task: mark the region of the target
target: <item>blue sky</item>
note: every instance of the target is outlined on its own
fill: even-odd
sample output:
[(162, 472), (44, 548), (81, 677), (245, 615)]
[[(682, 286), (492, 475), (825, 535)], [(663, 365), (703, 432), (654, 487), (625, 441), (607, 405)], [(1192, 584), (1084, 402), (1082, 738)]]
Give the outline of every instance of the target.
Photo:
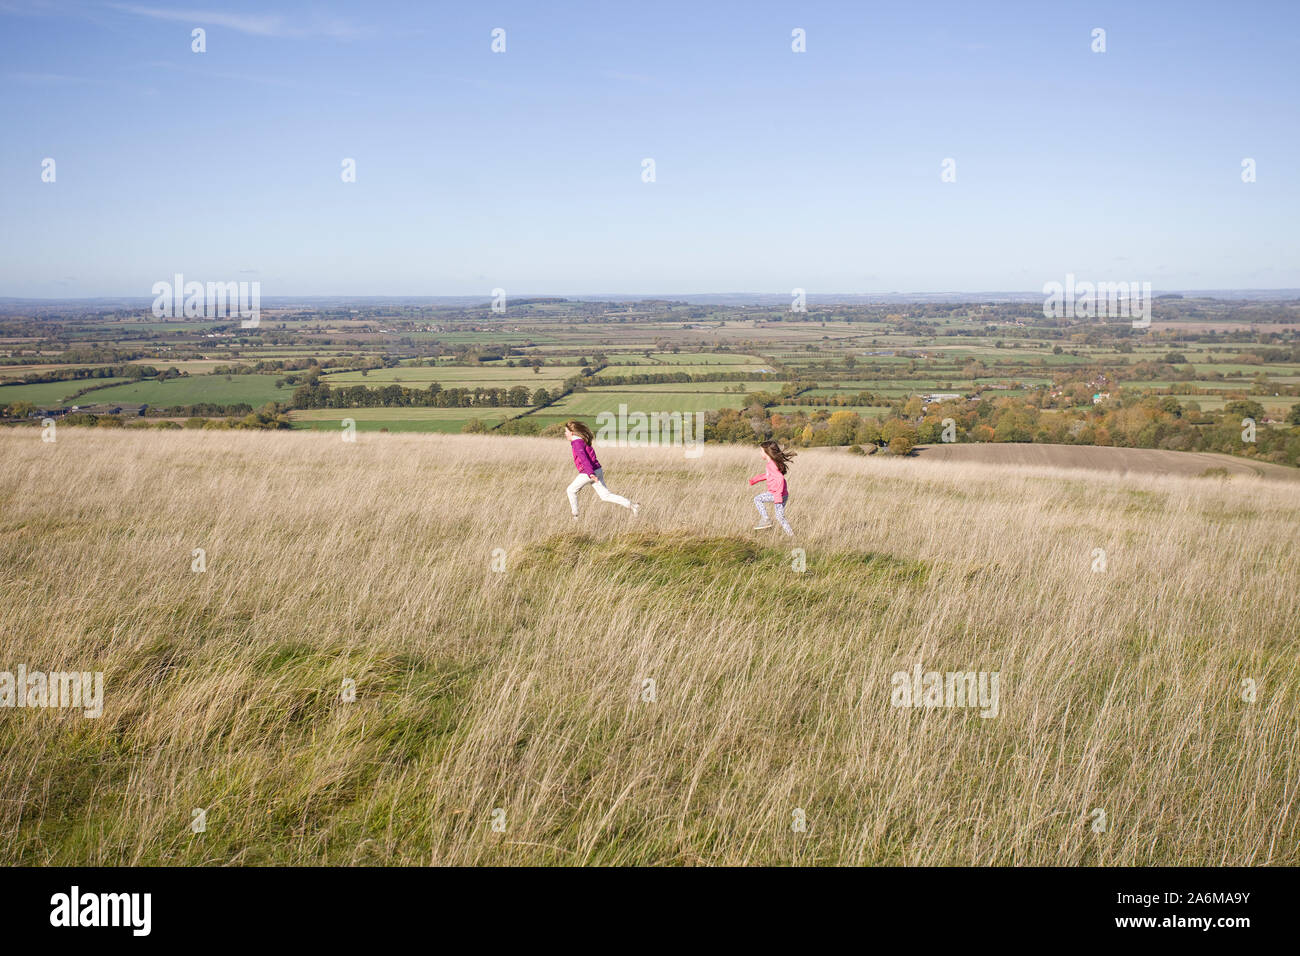
[[(151, 284), (179, 272), (199, 281), (260, 280), (263, 296), (575, 293), (840, 292), (1036, 290), (1050, 280), (1151, 281), (1158, 290), (1300, 287), (1300, 4), (1290, 2), (564, 3), (125, 3), (0, 1), (0, 296), (149, 296)], [(807, 53), (791, 52), (792, 29), (806, 30)], [(343, 158), (356, 159), (357, 182), (341, 182)], [(506, 53), (490, 51), (494, 27), (506, 29)], [(206, 53), (191, 52), (193, 28), (206, 29)], [(1255, 159), (1257, 182), (1242, 183), (1241, 161)], [(956, 160), (956, 182), (941, 182), (943, 159)], [(55, 159), (56, 182), (40, 181), (44, 158)], [(1096, 27), (1106, 29), (1106, 53), (1091, 52)], [(654, 159), (656, 182), (642, 182), (642, 159)]]

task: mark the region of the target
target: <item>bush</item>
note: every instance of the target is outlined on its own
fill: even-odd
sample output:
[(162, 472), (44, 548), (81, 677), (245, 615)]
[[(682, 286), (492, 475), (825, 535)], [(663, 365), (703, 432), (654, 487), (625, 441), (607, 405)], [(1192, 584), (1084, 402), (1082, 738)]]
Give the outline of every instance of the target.
[(889, 444), (889, 449), (891, 454), (901, 456), (906, 456), (911, 453), (913, 446), (912, 440), (906, 435), (900, 434), (893, 438)]
[(1224, 410), (1225, 415), (1234, 421), (1244, 418), (1250, 418), (1258, 422), (1265, 418), (1265, 410), (1261, 404), (1252, 400), (1237, 400), (1226, 403)]
[(536, 435), (540, 430), (540, 423), (530, 418), (522, 418), (504, 422), (497, 431), (502, 434), (511, 435)]
[(881, 431), (878, 423), (874, 420), (865, 420), (856, 430), (854, 436), (855, 443), (874, 446), (881, 440)]

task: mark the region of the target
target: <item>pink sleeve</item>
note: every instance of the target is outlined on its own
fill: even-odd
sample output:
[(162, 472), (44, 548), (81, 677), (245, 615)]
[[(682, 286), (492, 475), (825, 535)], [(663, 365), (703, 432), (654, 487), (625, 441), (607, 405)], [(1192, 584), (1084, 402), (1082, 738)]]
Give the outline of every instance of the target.
[(585, 444), (576, 441), (572, 443), (572, 448), (575, 465), (578, 471), (583, 474), (592, 475), (595, 471), (586, 448)]

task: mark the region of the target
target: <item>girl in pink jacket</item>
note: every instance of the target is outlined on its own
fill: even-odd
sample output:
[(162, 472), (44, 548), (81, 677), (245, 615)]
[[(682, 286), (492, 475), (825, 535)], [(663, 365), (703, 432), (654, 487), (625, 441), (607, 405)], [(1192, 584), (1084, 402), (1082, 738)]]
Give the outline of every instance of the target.
[(593, 435), (589, 428), (579, 421), (572, 420), (565, 423), (565, 436), (570, 442), (574, 462), (578, 475), (566, 490), (573, 518), (578, 519), (577, 491), (591, 483), (600, 499), (630, 509), (634, 516), (639, 512), (640, 505), (609, 491), (604, 482), (603, 470), (592, 447)]
[(766, 508), (766, 503), (773, 502), (776, 519), (788, 536), (794, 534), (785, 517), (784, 509), (789, 497), (785, 475), (790, 460), (795, 457), (795, 453), (783, 451), (777, 442), (768, 440), (761, 443), (760, 447), (766, 462), (765, 472), (750, 478), (748, 482), (751, 486), (760, 481), (765, 481), (767, 490), (755, 496), (754, 503), (760, 515), (760, 523), (754, 527), (756, 531), (772, 527)]

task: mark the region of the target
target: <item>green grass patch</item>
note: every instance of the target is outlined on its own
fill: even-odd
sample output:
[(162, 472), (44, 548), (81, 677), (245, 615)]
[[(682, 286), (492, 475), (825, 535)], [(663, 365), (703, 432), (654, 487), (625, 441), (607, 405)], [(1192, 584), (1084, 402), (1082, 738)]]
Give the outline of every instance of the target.
[(107, 385), (111, 387), (88, 392), (79, 400), (80, 404), (86, 405), (102, 401), (101, 397), (112, 391), (112, 384), (126, 382), (125, 378), (102, 378), (56, 382), (10, 385), (0, 386), (0, 406), (19, 401), (28, 401), (40, 406), (57, 405), (71, 400), (72, 396), (81, 390), (97, 385)]
[(705, 537), (686, 534), (632, 533), (609, 540), (580, 535), (555, 535), (528, 546), (520, 556), (521, 569), (551, 569), (593, 561), (624, 583), (646, 583), (673, 588), (673, 594), (711, 588), (721, 583), (754, 587), (756, 594), (770, 591), (769, 573), (790, 573), (792, 588), (823, 575), (843, 580), (845, 574), (863, 586), (878, 584), (923, 586), (930, 571), (925, 563), (873, 552), (806, 552), (806, 571), (801, 575), (793, 574), (791, 547), (775, 547), (741, 537)]
[(238, 375), (201, 375), (177, 378), (164, 381), (147, 380), (136, 383), (119, 385), (89, 393), (85, 398), (84, 404), (99, 403), (137, 403), (164, 407), (209, 403), (225, 405), (244, 403), (256, 408), (273, 401), (289, 402), (294, 388), (288, 386), (276, 387), (278, 376), (255, 374)]
[(297, 429), (341, 431), (343, 419), (349, 418), (354, 421), (358, 432), (377, 432), (384, 428), (390, 432), (429, 432), (460, 433), (468, 421), (477, 418), (488, 427), (520, 413), (518, 408), (453, 408), (383, 407), (375, 408), (297, 410), (291, 413), (292, 426)]

